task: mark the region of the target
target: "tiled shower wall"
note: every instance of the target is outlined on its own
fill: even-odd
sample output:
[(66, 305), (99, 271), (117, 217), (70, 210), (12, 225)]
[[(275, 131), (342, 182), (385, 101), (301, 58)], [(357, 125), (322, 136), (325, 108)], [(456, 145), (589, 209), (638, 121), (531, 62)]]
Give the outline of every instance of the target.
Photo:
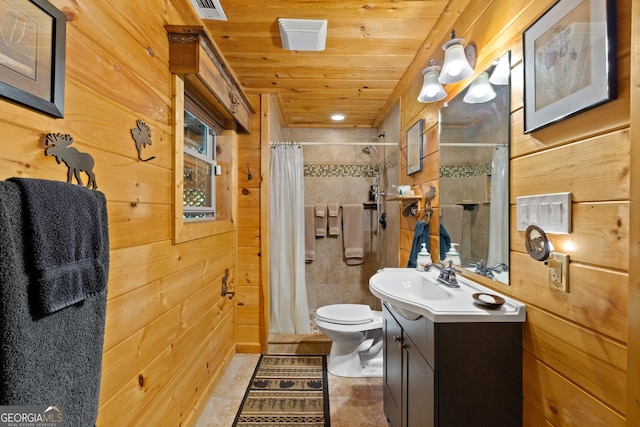
[(489, 199), (491, 172), (491, 160), (480, 164), (470, 165), (440, 166), (440, 186), (448, 191), (441, 193), (441, 205), (452, 204), (464, 204), (465, 208), (463, 213), (462, 234), (465, 238), (460, 242), (453, 242), (458, 244), (458, 249), (463, 265), (469, 265), (469, 262), (476, 262), (481, 259), (485, 259), (488, 252), (490, 209)]
[[(306, 264), (306, 281), (310, 313), (314, 313), (316, 308), (330, 304), (347, 303), (366, 304), (376, 310), (380, 310), (380, 301), (369, 292), (368, 280), (378, 270), (377, 238), (378, 212), (374, 209), (365, 209), (363, 215), (364, 248), (365, 254), (363, 264), (355, 266), (348, 266), (345, 261), (342, 229), (339, 236), (316, 238), (316, 258), (311, 262)], [(363, 144), (346, 145), (327, 144), (325, 145), (303, 145), (303, 153), (305, 169), (305, 204), (326, 203), (350, 204), (368, 202), (370, 186), (375, 183), (375, 173), (372, 161), (378, 160), (373, 152), (369, 155), (362, 153)], [(321, 142), (344, 143), (351, 142), (374, 143), (378, 140), (376, 129), (350, 129), (346, 130), (326, 129), (297, 129), (289, 128), (283, 136), (285, 140), (295, 142)], [(385, 151), (391, 154), (384, 158), (385, 150), (379, 145), (380, 158), (381, 182), (384, 189), (389, 183), (388, 173), (397, 175), (397, 149)], [(389, 231), (388, 227), (386, 231), (381, 229), (381, 253), (385, 245), (384, 241)], [(397, 239), (397, 223), (394, 223), (396, 232), (390, 235)], [(385, 261), (381, 258), (380, 267), (384, 266)], [(391, 209), (397, 209), (396, 205), (391, 204)]]

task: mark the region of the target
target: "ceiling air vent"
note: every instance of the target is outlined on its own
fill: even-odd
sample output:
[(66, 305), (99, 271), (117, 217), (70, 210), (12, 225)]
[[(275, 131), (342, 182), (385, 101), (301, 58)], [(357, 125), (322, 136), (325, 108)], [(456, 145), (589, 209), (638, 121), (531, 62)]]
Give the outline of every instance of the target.
[(191, 0), (191, 2), (201, 19), (206, 19), (226, 21), (228, 20), (218, 0)]
[(310, 51), (322, 51), (325, 49), (327, 28), (327, 20), (290, 19), (282, 18), (278, 19), (283, 49), (287, 50)]

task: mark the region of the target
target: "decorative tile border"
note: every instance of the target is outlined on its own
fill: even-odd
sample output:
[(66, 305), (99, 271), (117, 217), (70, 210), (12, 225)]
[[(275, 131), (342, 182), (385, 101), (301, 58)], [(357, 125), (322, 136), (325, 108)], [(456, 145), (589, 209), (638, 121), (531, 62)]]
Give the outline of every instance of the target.
[(384, 160), (383, 169), (384, 172), (395, 167), (399, 165), (399, 150), (395, 150), (387, 156)]
[[(371, 164), (359, 165), (304, 165), (304, 177), (363, 177), (368, 178), (375, 177), (376, 173), (375, 167)], [(385, 158), (380, 171), (382, 173), (398, 165), (398, 151), (396, 150), (390, 154), (387, 158)]]
[(304, 176), (307, 177), (371, 177), (375, 176), (372, 165), (304, 165)]
[(491, 175), (492, 171), (492, 164), (491, 160), (481, 164), (473, 165), (458, 165), (440, 166), (440, 177), (455, 178), (467, 178), (476, 176), (487, 175)]

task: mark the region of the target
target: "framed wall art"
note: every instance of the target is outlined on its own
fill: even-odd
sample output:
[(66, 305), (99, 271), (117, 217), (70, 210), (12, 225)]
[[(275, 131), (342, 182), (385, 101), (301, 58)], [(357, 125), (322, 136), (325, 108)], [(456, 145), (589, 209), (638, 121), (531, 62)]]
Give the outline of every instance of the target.
[(523, 33), (524, 91), (524, 133), (529, 133), (616, 98), (617, 94), (617, 69), (615, 15), (615, 0), (559, 0)]
[(66, 32), (66, 16), (45, 0), (0, 0), (0, 96), (8, 100), (57, 118), (62, 118), (64, 114), (65, 52)]
[(407, 146), (406, 150), (407, 172), (407, 176), (422, 170), (422, 157), (423, 123), (424, 119), (420, 119), (406, 131), (406, 140)]

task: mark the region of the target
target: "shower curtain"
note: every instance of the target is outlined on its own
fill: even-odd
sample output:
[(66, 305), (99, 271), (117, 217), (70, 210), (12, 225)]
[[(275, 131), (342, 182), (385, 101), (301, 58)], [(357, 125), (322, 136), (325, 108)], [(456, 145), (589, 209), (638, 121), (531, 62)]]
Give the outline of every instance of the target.
[(296, 144), (271, 145), (270, 176), (270, 316), (270, 332), (282, 334), (305, 334), (311, 332), (305, 279), (304, 200), (304, 181), (302, 148)]
[(497, 145), (494, 150), (492, 160), (491, 190), (490, 213), (489, 246), (487, 264), (490, 266), (500, 263), (508, 264), (509, 258), (509, 228), (508, 171), (509, 150), (507, 146), (501, 145)]

